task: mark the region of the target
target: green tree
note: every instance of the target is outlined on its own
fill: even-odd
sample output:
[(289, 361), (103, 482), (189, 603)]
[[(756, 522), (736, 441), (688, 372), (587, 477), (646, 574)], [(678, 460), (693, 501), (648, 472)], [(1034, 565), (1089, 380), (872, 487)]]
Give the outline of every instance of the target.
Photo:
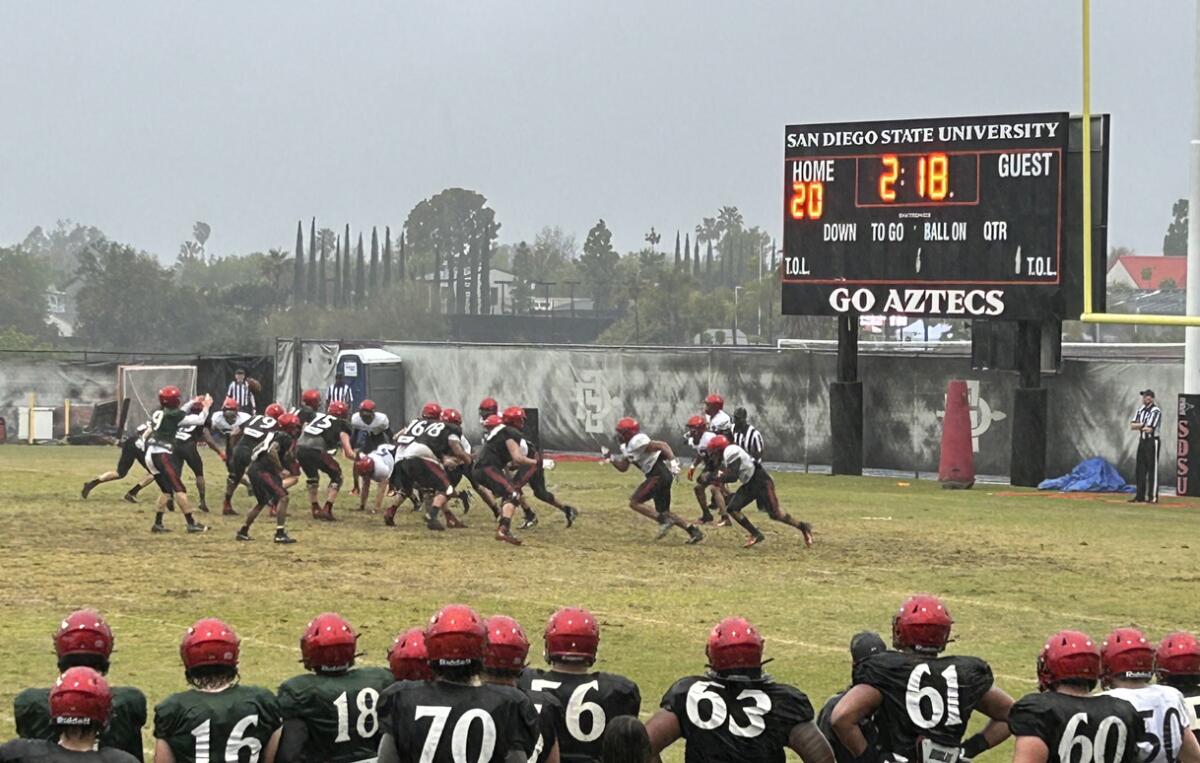
[(351, 263), (351, 242), (349, 225), (346, 223), (343, 234), (344, 250), (342, 265), (342, 295), (341, 304), (343, 308), (349, 308), (353, 306), (352, 296)]
[(368, 283), (368, 288), (373, 297), (380, 286), (379, 275), (379, 242), (377, 232), (377, 228), (373, 226), (371, 240), (371, 253)]
[(390, 232), (390, 226), (385, 226), (385, 241), (383, 253), (383, 287), (385, 291), (391, 288), (392, 281), (392, 246)]
[(91, 244), (105, 238), (104, 232), (95, 227), (81, 225), (69, 220), (59, 220), (53, 228), (47, 231), (40, 226), (35, 227), (19, 245), (22, 250), (35, 256), (47, 269), (47, 274), (51, 283), (63, 288), (74, 278), (79, 265), (79, 255)]
[(410, 266), (419, 265), (432, 275), (436, 289), (440, 292), (443, 264), (449, 279), (450, 293), (454, 296), (455, 312), (466, 312), (468, 285), (473, 289), (476, 276), (470, 263), (472, 244), (494, 238), (500, 226), (495, 220), (495, 212), (487, 206), (487, 198), (477, 192), (461, 188), (448, 188), (414, 206), (405, 223), (405, 232), (412, 259)]
[(333, 293), (332, 305), (335, 309), (343, 307), (342, 268), (343, 256), (341, 236), (336, 239)]
[(680, 233), (677, 229), (674, 252), (674, 269), (679, 270), (681, 266), (681, 246)]
[(316, 303), (318, 296), (318, 282), (317, 251), (318, 247), (316, 239), (315, 217), (311, 220), (310, 229), (308, 261), (306, 270), (307, 276), (306, 282), (307, 294), (307, 300), (311, 303)]
[(611, 243), (612, 235), (602, 217), (588, 232), (583, 248), (583, 254), (580, 259), (582, 283), (593, 297), (595, 310), (612, 310), (617, 269), (620, 258)]
[(0, 326), (14, 331), (32, 339), (47, 338), (57, 333), (48, 322), (47, 290), (51, 285), (49, 270), (39, 258), (18, 248), (0, 249)]
[(327, 272), (327, 255), (326, 240), (324, 236), (318, 235), (318, 238), (320, 250), (318, 284), (318, 304), (323, 308), (328, 305)]
[(94, 346), (155, 350), (180, 347), (176, 344), (184, 318), (195, 318), (188, 311), (190, 301), (181, 299), (182, 290), (175, 285), (172, 272), (161, 267), (153, 256), (116, 242), (102, 241), (92, 244), (80, 257), (80, 275), (83, 285), (77, 294), (77, 316), (76, 335)]
[(293, 285), (292, 290), (293, 304), (300, 304), (306, 295), (304, 273), (304, 262), (303, 239), (302, 221), (298, 221), (293, 266)]
[(269, 282), (277, 293), (281, 287), (280, 282), (289, 264), (289, 256), (285, 249), (277, 247), (269, 250), (260, 264), (261, 274), (265, 281)]
[(523, 314), (531, 311), (533, 300), (533, 283), (538, 277), (538, 272), (533, 251), (526, 241), (522, 241), (517, 244), (513, 255), (512, 266), (514, 280), (511, 286), (511, 305), (514, 313)]
[(1189, 203), (1187, 199), (1179, 199), (1174, 204), (1172, 210), (1173, 220), (1169, 225), (1163, 241), (1163, 254), (1171, 256), (1186, 256), (1187, 248)]
[(692, 269), (692, 273), (696, 278), (700, 278), (701, 269), (700, 246), (700, 240), (698, 236), (693, 245)]
[(356, 253), (355, 288), (355, 295), (353, 305), (360, 308), (365, 307), (366, 303), (365, 297), (366, 285), (366, 278), (365, 261), (362, 232), (360, 232), (358, 239)]

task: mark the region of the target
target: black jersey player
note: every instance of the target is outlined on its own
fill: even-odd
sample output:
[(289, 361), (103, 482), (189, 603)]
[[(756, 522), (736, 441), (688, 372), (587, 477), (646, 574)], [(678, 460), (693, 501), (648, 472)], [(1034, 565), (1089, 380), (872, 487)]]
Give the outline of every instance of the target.
[(1138, 744), (1145, 739), (1142, 720), (1133, 706), (1127, 701), (1107, 695), (1091, 695), (1101, 674), (1100, 650), (1088, 635), (1078, 631), (1065, 630), (1053, 635), (1048, 639), (1037, 660), (1038, 693), (1026, 695), (1014, 704), (1009, 714), (1008, 724), (1015, 739), (1013, 763), (1138, 763), (1143, 757)]
[(223, 515), (235, 515), (236, 511), (232, 508), (232, 498), (238, 485), (242, 483), (251, 462), (251, 455), (267, 436), (278, 428), (278, 421), (286, 412), (282, 406), (277, 403), (270, 403), (262, 415), (255, 415), (236, 432), (232, 434), (226, 449), (227, 456), (226, 461), (228, 475), (223, 508)]
[(298, 471), (295, 453), (295, 443), (302, 427), (297, 414), (285, 413), (277, 420), (277, 429), (266, 434), (250, 456), (250, 463), (246, 471), (256, 502), (255, 506), (247, 514), (244, 523), (235, 535), (237, 541), (251, 541), (250, 528), (265, 507), (269, 507), (271, 515), (277, 520), (273, 543), (290, 544), (295, 540), (286, 532), (286, 523), (289, 500), (287, 489), (289, 482), (288, 472)]
[(300, 640), (302, 662), (308, 671), (282, 683), (277, 693), (283, 724), (277, 760), (281, 763), (299, 763), (306, 760), (318, 760), (330, 763), (358, 763), (373, 758), (378, 748), (380, 727), (378, 708), (380, 694), (393, 683), (393, 676), (387, 668), (355, 667), (358, 635), (348, 621), (335, 613), (322, 613), (310, 621)]
[[(521, 446), (523, 454), (535, 463), (517, 466), (511, 481), (514, 488), (520, 490), (528, 486), (535, 497), (540, 501), (554, 507), (563, 513), (568, 529), (580, 515), (576, 508), (560, 501), (546, 486), (545, 472), (547, 468), (553, 468), (555, 462), (546, 460), (539, 444), (526, 432), (527, 426), (525, 411), (519, 407), (512, 407), (504, 412), (509, 415), (509, 420), (503, 422), (519, 430), (522, 436)], [(521, 502), (527, 520), (522, 525), (523, 530), (537, 525), (537, 517), (522, 497)]]
[(207, 763), (212, 760), (231, 760), (243, 763), (272, 763), (278, 745), (280, 725), (279, 705), (270, 690), (240, 683), (238, 672), (240, 640), (230, 626), (214, 617), (196, 621), (185, 633), (180, 648), (186, 679), (192, 688), (169, 696), (157, 705), (154, 712), (155, 763)]
[[(926, 594), (908, 597), (893, 618), (893, 644), (897, 651), (876, 654), (854, 667), (854, 685), (834, 708), (831, 722), (835, 733), (853, 756), (861, 756), (867, 749), (859, 722), (875, 713), (878, 726), (882, 761), (896, 763), (911, 761), (954, 763), (962, 748), (965, 757), (972, 758), (1005, 740), (1009, 735), (1006, 719), (1013, 700), (994, 684), (990, 665), (976, 657), (942, 655), (949, 640), (953, 621), (941, 599)], [(970, 715), (977, 709), (991, 719), (982, 731), (963, 742)]]
[(525, 415), (523, 408), (513, 406), (506, 409), (501, 416), (501, 424), (486, 431), (481, 453), (476, 461), (473, 475), (476, 483), (490, 492), (501, 508), (495, 538), (519, 546), (520, 542), (511, 532), (512, 519), (520, 502), (519, 490), (507, 476), (506, 469), (536, 466), (537, 462), (521, 451), (522, 435), (517, 425), (524, 425)]
[[(58, 671), (63, 672), (76, 667), (92, 668), (103, 676), (108, 674), (114, 642), (113, 632), (100, 613), (88, 608), (69, 613), (61, 622), (53, 637)], [(137, 688), (125, 686), (109, 686), (111, 710), (104, 725), (99, 728), (99, 742), (102, 747), (112, 747), (125, 751), (140, 761), (143, 757), (142, 729), (147, 719), (147, 705), (145, 695)], [(50, 704), (52, 688), (29, 688), (18, 693), (13, 702), (13, 713), (17, 734), (23, 738), (55, 741), (59, 735)]]
[(141, 757), (136, 757), (121, 749), (109, 746), (103, 742), (102, 733), (111, 716), (112, 696), (105, 680), (98, 672), (87, 667), (73, 667), (64, 672), (49, 693), (48, 704), (53, 739), (16, 739), (0, 746), (0, 763), (141, 763)]
[(469, 606), (449, 605), (440, 610), (430, 621), (425, 633), (429, 664), (437, 678), (432, 681), (400, 681), (385, 691), (383, 702), (383, 734), (379, 746), (378, 763), (459, 763), (467, 760), (480, 763), (523, 763), (530, 760), (540, 734), (537, 713), (530, 698), (516, 688), (478, 683), (487, 638), (481, 618)]
[[(485, 619), (484, 624), (487, 634), (483, 663), (482, 681), (490, 684), (516, 687), (520, 676), (527, 663), (529, 641), (521, 625), (510, 616), (496, 615)], [(539, 716), (539, 738), (530, 759), (531, 763), (557, 763), (561, 760), (557, 738), (557, 729), (564, 724), (564, 708), (556, 696), (546, 692), (527, 690), (527, 694), (533, 702)]]
[(153, 474), (161, 492), (156, 507), (155, 521), (150, 530), (155, 533), (169, 532), (162, 522), (168, 503), (172, 502), (183, 512), (189, 533), (205, 532), (206, 526), (195, 521), (181, 476), (181, 462), (176, 452), (177, 434), (181, 427), (203, 424), (207, 419), (212, 401), (210, 395), (189, 404), (187, 411), (181, 408), (181, 390), (174, 385), (159, 389), (158, 398), (161, 408), (151, 416), (150, 429), (145, 448), (144, 465)]
[(556, 696), (565, 709), (564, 720), (557, 731), (561, 759), (566, 763), (591, 763), (599, 758), (607, 720), (622, 715), (638, 716), (642, 698), (637, 684), (624, 676), (592, 670), (597, 657), (600, 635), (599, 626), (592, 614), (585, 609), (569, 607), (558, 610), (549, 620), (544, 631), (545, 656), (550, 665), (548, 669), (528, 668), (523, 672), (518, 684), (522, 689), (547, 692)]
[[(449, 511), (447, 503), (454, 491), (445, 467), (445, 460), (449, 458), (470, 463), (471, 457), (460, 445), (461, 427), (452, 420), (442, 421), (442, 407), (436, 403), (427, 403), (422, 410), (422, 418), (411, 421), (395, 438), (400, 449), (396, 456), (397, 461), (394, 472), (400, 472), (400, 483), (409, 491), (415, 489), (431, 495), (426, 522), (429, 529), (442, 531), (447, 526), (454, 529), (466, 526)], [(445, 527), (438, 519), (440, 513), (446, 520)], [(393, 517), (394, 510), (388, 509)]]
[(806, 694), (793, 686), (776, 682), (762, 670), (764, 641), (754, 626), (742, 618), (732, 617), (721, 621), (711, 630), (706, 647), (709, 672), (680, 679), (663, 696), (659, 709), (646, 724), (653, 751), (656, 755), (680, 738), (686, 740), (685, 759), (689, 763), (738, 763), (745, 761), (784, 763), (786, 749), (794, 750), (807, 763), (834, 763), (832, 750), (814, 722), (814, 710)]
[[(297, 444), (297, 460), (304, 473), (311, 510), (314, 518), (330, 521), (334, 519), (333, 506), (343, 480), (342, 470), (333, 453), (339, 450), (345, 458), (353, 462), (356, 456), (351, 446), (351, 428), (347, 420), (348, 406), (343, 402), (334, 400), (329, 404), (327, 413), (316, 415), (303, 429)], [(326, 500), (322, 507), (317, 501), (321, 472), (330, 478)]]
[[(138, 462), (144, 465), (145, 442), (149, 432), (149, 424), (143, 424), (131, 435), (119, 441), (120, 453), (116, 469), (102, 473), (84, 483), (81, 493), (82, 499), (87, 499), (91, 491), (101, 484), (125, 478), (133, 465)], [(141, 480), (126, 492), (124, 500), (131, 503), (137, 503), (137, 495), (142, 489), (155, 482), (155, 476), (148, 472)]]

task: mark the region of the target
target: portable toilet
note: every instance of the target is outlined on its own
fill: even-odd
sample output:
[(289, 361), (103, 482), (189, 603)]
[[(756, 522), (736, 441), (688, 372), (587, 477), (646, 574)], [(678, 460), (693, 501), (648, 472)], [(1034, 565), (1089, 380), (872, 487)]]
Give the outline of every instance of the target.
[(376, 404), (378, 410), (388, 415), (392, 423), (405, 421), (404, 400), (404, 378), (401, 357), (376, 347), (339, 351), (335, 366), (335, 374), (341, 374), (352, 389), (356, 404), (365, 399), (372, 399)]

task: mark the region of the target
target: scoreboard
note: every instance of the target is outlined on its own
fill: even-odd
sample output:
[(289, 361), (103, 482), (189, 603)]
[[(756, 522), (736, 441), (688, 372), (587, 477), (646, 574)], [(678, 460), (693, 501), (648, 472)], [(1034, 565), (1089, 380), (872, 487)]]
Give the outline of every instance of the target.
[(1065, 113), (1034, 114), (787, 126), (784, 158), (783, 313), (795, 315), (896, 314), (974, 319), (1040, 320), (1063, 316), (1065, 192), (1069, 115)]

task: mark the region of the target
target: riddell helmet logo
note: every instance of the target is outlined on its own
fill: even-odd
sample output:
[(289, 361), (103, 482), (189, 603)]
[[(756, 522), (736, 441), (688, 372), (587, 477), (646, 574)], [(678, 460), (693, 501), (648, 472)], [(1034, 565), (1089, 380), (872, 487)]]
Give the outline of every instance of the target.
[[(980, 437), (988, 432), (993, 422), (1003, 421), (1007, 418), (1007, 414), (993, 408), (980, 394), (980, 382), (976, 380), (966, 380), (968, 392), (968, 404), (970, 416), (973, 453), (978, 453)], [(944, 419), (945, 413), (944, 408), (936, 412), (939, 419)]]

